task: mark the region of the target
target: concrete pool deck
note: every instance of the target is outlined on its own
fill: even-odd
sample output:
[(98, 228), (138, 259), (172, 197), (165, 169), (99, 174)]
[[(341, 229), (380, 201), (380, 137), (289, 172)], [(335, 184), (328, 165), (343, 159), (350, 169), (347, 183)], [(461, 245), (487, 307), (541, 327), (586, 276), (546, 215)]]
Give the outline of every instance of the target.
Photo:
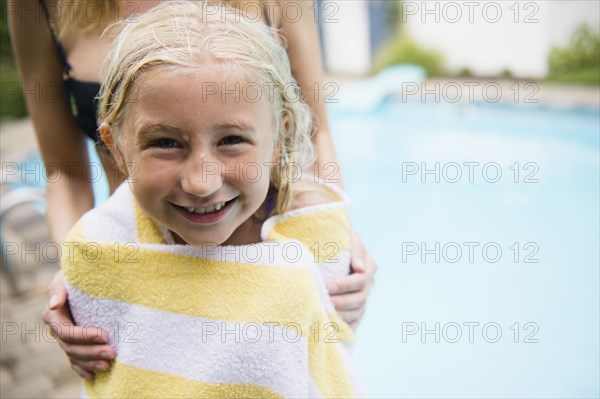
[[(63, 352), (48, 336), (40, 316), (46, 304), (46, 286), (59, 266), (54, 262), (46, 262), (43, 258), (38, 262), (26, 252), (10, 255), (10, 261), (17, 267), (22, 292), (21, 296), (12, 296), (4, 274), (0, 282), (0, 314), (2, 326), (2, 340), (0, 354), (0, 397), (5, 398), (37, 397), (52, 398), (66, 398), (79, 397), (80, 391), (79, 378), (71, 369)], [(525, 103), (526, 95), (531, 100), (539, 100), (529, 104), (540, 104), (559, 107), (581, 107), (600, 109), (600, 91), (599, 87), (569, 86), (542, 83), (538, 86), (524, 86), (529, 82), (493, 81), (477, 81), (473, 79), (448, 79), (444, 80), (428, 80), (425, 89), (432, 90), (439, 84), (440, 96), (453, 95), (450, 91), (456, 85), (466, 91), (473, 81), (479, 83), (478, 87), (488, 87), (490, 92), (485, 94), (480, 90), (473, 91), (482, 101), (486, 95), (492, 97), (496, 82), (503, 93), (501, 101), (514, 104), (514, 94), (519, 90), (519, 102)], [(43, 218), (31, 208), (25, 205), (5, 217), (3, 236), (5, 242), (48, 243), (49, 239)], [(37, 150), (30, 121), (26, 119), (6, 123), (0, 126), (0, 135), (2, 163), (20, 162)], [(426, 99), (431, 100), (434, 95), (429, 95)], [(27, 262), (19, 262), (22, 256)], [(443, 94), (445, 86), (448, 93)], [(333, 82), (339, 79), (327, 79)]]

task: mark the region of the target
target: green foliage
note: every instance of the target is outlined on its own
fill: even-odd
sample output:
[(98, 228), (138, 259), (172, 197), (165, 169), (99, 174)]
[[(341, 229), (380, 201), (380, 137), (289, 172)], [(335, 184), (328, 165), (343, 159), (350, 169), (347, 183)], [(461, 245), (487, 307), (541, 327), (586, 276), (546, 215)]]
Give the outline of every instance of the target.
[(464, 68), (460, 69), (457, 76), (463, 78), (470, 78), (474, 76), (472, 71), (467, 67), (462, 67)]
[(549, 81), (556, 82), (564, 83), (583, 84), (589, 84), (600, 85), (600, 70), (597, 66), (593, 68), (589, 68), (581, 69), (577, 71), (570, 72), (566, 72), (558, 75), (553, 75), (548, 78)]
[(20, 118), (27, 115), (27, 110), (23, 93), (21, 89), (21, 83), (17, 72), (14, 66), (10, 63), (4, 60), (0, 62), (0, 85), (1, 89), (0, 104), (0, 119), (7, 118), (7, 117)]
[(400, 0), (390, 0), (386, 3), (387, 9), (387, 13), (386, 13), (388, 20), (388, 25), (393, 33), (399, 32), (402, 27), (403, 12), (402, 1)]
[(0, 0), (0, 59), (5, 60), (12, 59), (12, 54), (8, 29), (7, 12), (7, 7), (6, 0)]
[(504, 68), (501, 72), (499, 76), (501, 78), (508, 79), (512, 79), (513, 77), (513, 75), (510, 69), (508, 68)]
[(19, 118), (27, 115), (27, 110), (24, 97), (21, 88), (21, 83), (16, 69), (14, 63), (11, 46), (8, 28), (6, 0), (0, 0), (0, 95), (0, 119), (14, 117)]
[(424, 48), (404, 34), (397, 35), (388, 43), (387, 43), (377, 55), (374, 65), (374, 72), (378, 72), (388, 66), (397, 64), (406, 63), (421, 65), (427, 72), (428, 76), (438, 76), (444, 73), (444, 63), (443, 56), (436, 51)]
[(572, 35), (568, 46), (563, 48), (556, 47), (552, 49), (548, 59), (549, 69), (550, 73), (549, 80), (566, 82), (581, 83), (589, 83), (600, 84), (600, 34), (584, 23), (578, 26)]

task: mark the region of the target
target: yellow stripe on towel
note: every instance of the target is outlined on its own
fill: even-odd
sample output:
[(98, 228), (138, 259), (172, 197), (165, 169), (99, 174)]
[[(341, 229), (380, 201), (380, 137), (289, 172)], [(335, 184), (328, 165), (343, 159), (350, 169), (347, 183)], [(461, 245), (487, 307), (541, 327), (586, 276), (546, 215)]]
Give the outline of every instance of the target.
[(329, 339), (332, 340), (332, 331), (330, 328), (318, 342), (309, 341), (309, 367), (311, 375), (324, 398), (352, 398), (356, 397), (356, 392), (354, 392), (348, 371), (348, 365), (345, 365), (340, 353), (340, 347), (332, 341), (328, 342), (327, 337), (329, 334)]
[[(65, 279), (78, 289), (92, 296), (115, 299), (165, 311), (219, 320), (242, 321), (261, 323), (270, 322), (295, 322), (305, 326), (313, 316), (305, 312), (306, 308), (319, 309), (319, 295), (314, 284), (314, 278), (310, 270), (292, 267), (260, 266), (203, 259), (144, 249), (137, 251), (134, 246), (122, 250), (123, 259), (135, 259), (136, 263), (114, 262), (114, 247), (92, 243), (103, 255), (92, 263), (85, 253), (87, 246), (83, 239), (74, 250), (70, 262), (64, 264)], [(178, 288), (174, 289), (168, 281), (173, 281)], [(297, 307), (297, 303), (305, 303), (305, 307)], [(183, 280), (187, 286), (182, 290)]]
[(138, 237), (140, 243), (159, 244), (164, 244), (164, 239), (163, 235), (155, 221), (148, 217), (145, 213), (139, 206), (136, 201), (135, 205), (134, 203), (135, 211), (136, 221)]
[(211, 383), (196, 381), (170, 374), (143, 369), (127, 365), (119, 362), (115, 362), (110, 373), (97, 373), (94, 382), (85, 382), (84, 386), (87, 394), (90, 398), (138, 398), (142, 397), (163, 398), (238, 398), (242, 397), (263, 398), (281, 398), (281, 396), (267, 388), (251, 384)]
[[(270, 241), (278, 241), (292, 238), (297, 239), (313, 252), (318, 263), (334, 260), (339, 257), (341, 252), (350, 248), (350, 240), (349, 233), (350, 227), (348, 217), (345, 209), (338, 207), (325, 210), (316, 208), (314, 213), (305, 212), (291, 212), (289, 216), (275, 224), (267, 233), (267, 239)], [(308, 207), (306, 211), (311, 210)]]

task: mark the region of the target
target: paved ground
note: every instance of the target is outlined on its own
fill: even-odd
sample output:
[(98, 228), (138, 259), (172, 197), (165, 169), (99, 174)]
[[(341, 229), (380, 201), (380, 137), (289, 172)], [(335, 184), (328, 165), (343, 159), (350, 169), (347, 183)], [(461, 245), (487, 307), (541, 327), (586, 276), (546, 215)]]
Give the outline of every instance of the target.
[[(0, 398), (64, 398), (79, 397), (80, 388), (79, 377), (71, 370), (64, 354), (49, 335), (41, 320), (41, 315), (46, 303), (46, 286), (59, 265), (52, 261), (52, 251), (43, 251), (48, 241), (48, 235), (43, 218), (34, 207), (23, 205), (15, 209), (2, 220), (3, 251), (9, 253), (16, 252), (6, 259), (18, 272), (18, 287), (22, 293), (16, 297), (11, 291), (4, 265), (0, 282), (0, 311), (2, 330), (2, 340), (0, 346)], [(12, 162), (19, 162), (36, 151), (36, 146), (29, 120), (5, 123), (0, 128), (1, 151), (4, 183), (4, 168)], [(586, 106), (598, 108), (600, 104), (599, 88), (542, 85), (537, 92), (530, 87), (522, 87), (526, 95), (534, 93), (539, 102), (556, 106)], [(511, 82), (502, 82), (504, 93), (515, 93)], [(440, 81), (442, 86), (451, 81)], [(14, 251), (14, 247), (6, 247), (14, 244), (18, 250)], [(35, 242), (40, 245), (36, 251)], [(1, 189), (5, 192), (6, 188), (4, 184)]]
[[(48, 234), (44, 218), (35, 207), (26, 204), (12, 209), (2, 220), (3, 267), (0, 282), (0, 312), (2, 335), (0, 346), (0, 398), (78, 398), (80, 393), (79, 377), (71, 370), (66, 357), (50, 335), (41, 318), (46, 302), (46, 288), (53, 275), (60, 267), (53, 261), (55, 256), (48, 244)], [(26, 158), (37, 150), (29, 120), (6, 123), (0, 127), (1, 152), (3, 172), (2, 182), (5, 182), (7, 167)], [(14, 268), (18, 277), (17, 284), (21, 295), (15, 295), (7, 277), (6, 268), (7, 263)], [(4, 183), (1, 191), (7, 192)]]

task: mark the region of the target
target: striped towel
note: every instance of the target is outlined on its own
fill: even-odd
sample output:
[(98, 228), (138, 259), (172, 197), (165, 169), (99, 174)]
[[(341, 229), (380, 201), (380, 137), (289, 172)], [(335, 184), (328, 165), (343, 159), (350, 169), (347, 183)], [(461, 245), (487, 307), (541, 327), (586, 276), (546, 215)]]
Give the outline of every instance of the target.
[(325, 281), (349, 273), (349, 241), (346, 196), (332, 188), (323, 188), (332, 196), (332, 202), (296, 210), (269, 218), (263, 225), (261, 243), (241, 246), (212, 246), (198, 247), (174, 244), (169, 232), (159, 226), (143, 212), (135, 202), (128, 184), (124, 184), (101, 206), (85, 214), (73, 229), (65, 242), (63, 265), (71, 310), (78, 326), (95, 325), (107, 331), (117, 351), (117, 357), (110, 371), (98, 373), (94, 382), (84, 382), (83, 396), (91, 398), (186, 397), (232, 398), (237, 397), (326, 397), (345, 398), (356, 397), (361, 391), (351, 369), (347, 348), (353, 337), (350, 327), (337, 317), (325, 287)]

